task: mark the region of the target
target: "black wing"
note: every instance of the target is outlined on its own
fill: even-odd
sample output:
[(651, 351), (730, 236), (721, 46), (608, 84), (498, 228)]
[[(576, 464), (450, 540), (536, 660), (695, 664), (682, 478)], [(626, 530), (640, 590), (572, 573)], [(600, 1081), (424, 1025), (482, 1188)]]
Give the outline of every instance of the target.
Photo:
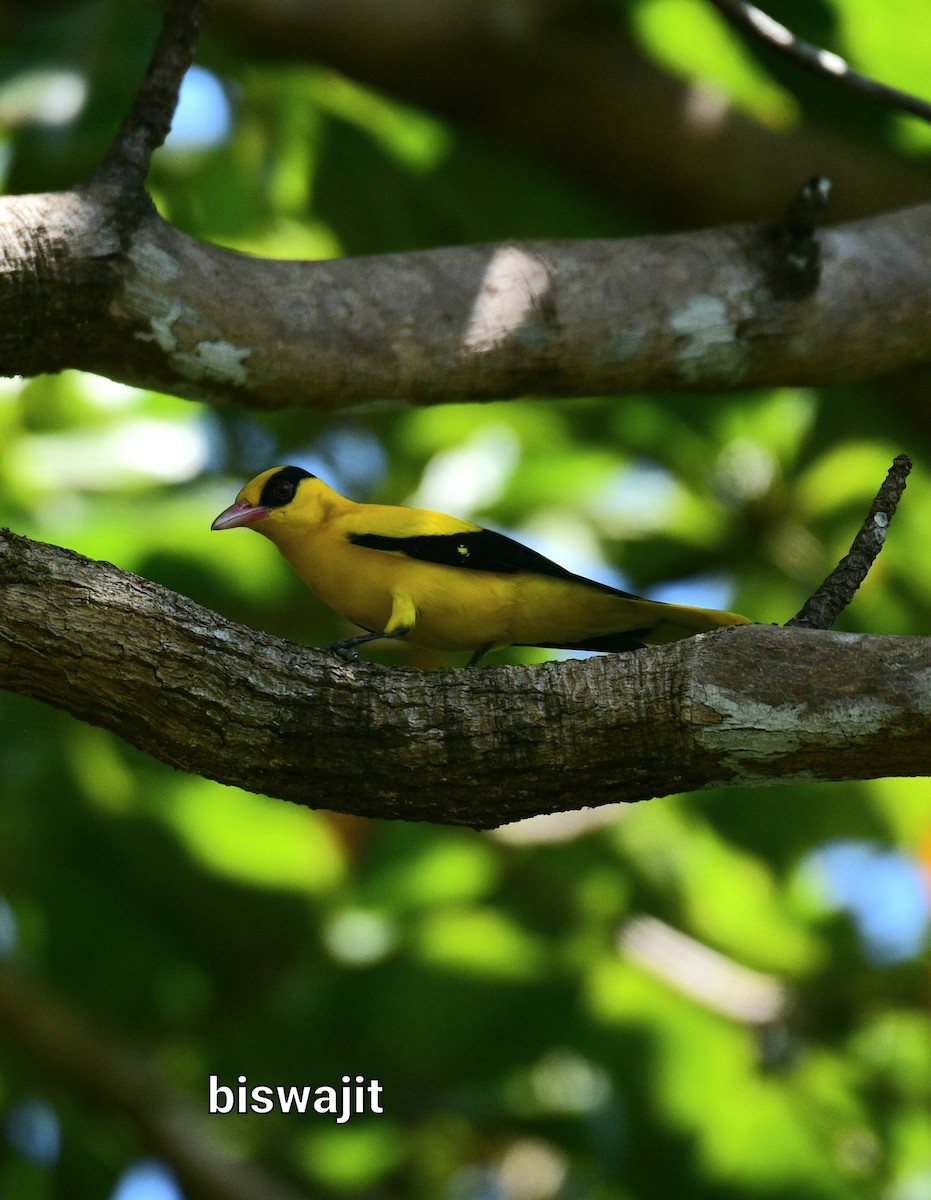
[(640, 599), (634, 595), (575, 574), (519, 542), (495, 531), (482, 529), (478, 531), (450, 534), (395, 537), (377, 534), (349, 534), (349, 540), (356, 545), (403, 554), (422, 561), (474, 570), (510, 574), (526, 572), (583, 583), (589, 587), (624, 598)]

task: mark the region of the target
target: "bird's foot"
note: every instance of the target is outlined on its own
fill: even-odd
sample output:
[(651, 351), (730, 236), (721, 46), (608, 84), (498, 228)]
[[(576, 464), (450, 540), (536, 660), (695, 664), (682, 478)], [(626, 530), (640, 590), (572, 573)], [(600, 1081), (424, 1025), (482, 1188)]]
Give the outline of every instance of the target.
[(354, 638), (330, 644), (326, 649), (348, 663), (353, 663), (358, 661), (359, 656), (357, 651), (354, 646)]

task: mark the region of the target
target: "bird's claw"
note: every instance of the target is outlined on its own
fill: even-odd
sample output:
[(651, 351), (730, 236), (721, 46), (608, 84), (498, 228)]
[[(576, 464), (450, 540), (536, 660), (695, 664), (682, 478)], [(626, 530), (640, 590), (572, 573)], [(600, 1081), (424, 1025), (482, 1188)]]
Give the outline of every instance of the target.
[(341, 642), (337, 642), (327, 647), (327, 649), (347, 663), (353, 663), (358, 661), (359, 656), (357, 651), (351, 646)]

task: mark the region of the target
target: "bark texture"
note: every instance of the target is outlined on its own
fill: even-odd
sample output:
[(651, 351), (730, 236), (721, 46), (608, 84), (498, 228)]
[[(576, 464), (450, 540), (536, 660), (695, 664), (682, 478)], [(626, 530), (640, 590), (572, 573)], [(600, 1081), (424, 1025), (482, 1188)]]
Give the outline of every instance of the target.
[(646, 651), (536, 667), (425, 671), (354, 664), (247, 629), (143, 579), (68, 551), (4, 533), (0, 538), (0, 687), (35, 697), (106, 728), (167, 764), (226, 783), (315, 807), (359, 814), (488, 827), (539, 813), (654, 797), (683, 789), (931, 774), (931, 639), (871, 636), (757, 626), (739, 627)]
[(598, 395), (656, 389), (687, 391), (782, 385), (819, 385), (858, 380), (931, 362), (931, 205), (822, 231), (820, 286), (806, 299), (777, 299), (773, 230), (743, 224), (694, 233), (625, 240), (504, 243), (318, 262), (259, 259), (195, 241), (164, 224), (143, 198), (123, 202), (99, 186), (78, 192), (0, 200), (0, 372), (29, 374), (70, 366), (176, 394), (263, 409), (306, 407), (332, 411), (372, 400), (409, 398), (421, 403), (524, 395)]

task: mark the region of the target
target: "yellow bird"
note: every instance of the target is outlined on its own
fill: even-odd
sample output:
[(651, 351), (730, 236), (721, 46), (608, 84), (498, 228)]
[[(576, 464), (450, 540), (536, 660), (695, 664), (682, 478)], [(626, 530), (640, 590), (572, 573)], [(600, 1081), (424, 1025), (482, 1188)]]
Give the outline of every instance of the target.
[(471, 651), (470, 667), (491, 649), (512, 645), (600, 651), (628, 651), (729, 625), (749, 623), (738, 614), (647, 600), (575, 574), (511, 538), (457, 518), (422, 509), (356, 503), (341, 496), (314, 475), (296, 466), (272, 467), (243, 486), (234, 503), (213, 520), (213, 531), (248, 526), (272, 540), (303, 582), (328, 605), (367, 632), (328, 647), (353, 660), (356, 646), (380, 638), (399, 639), (416, 646), (445, 651)]

